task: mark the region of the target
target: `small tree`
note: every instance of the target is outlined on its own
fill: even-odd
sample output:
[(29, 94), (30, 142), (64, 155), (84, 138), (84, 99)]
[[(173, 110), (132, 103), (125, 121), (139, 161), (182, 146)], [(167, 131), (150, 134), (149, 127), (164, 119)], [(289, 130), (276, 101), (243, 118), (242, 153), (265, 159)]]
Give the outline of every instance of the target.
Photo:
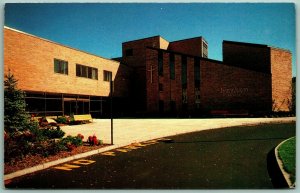
[(7, 134), (12, 137), (16, 135), (16, 134), (25, 130), (26, 130), (30, 123), (29, 116), (29, 115), (25, 110), (26, 106), (25, 99), (25, 93), (17, 88), (17, 82), (18, 82), (13, 75), (9, 72), (5, 77), (4, 86), (4, 127), (6, 134)]

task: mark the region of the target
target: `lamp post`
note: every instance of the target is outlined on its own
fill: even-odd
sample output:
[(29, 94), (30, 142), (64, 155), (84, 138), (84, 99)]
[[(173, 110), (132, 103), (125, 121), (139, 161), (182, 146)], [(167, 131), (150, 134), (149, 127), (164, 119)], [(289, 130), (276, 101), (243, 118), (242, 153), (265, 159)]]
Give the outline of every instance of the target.
[(114, 81), (110, 80), (110, 106), (111, 122), (111, 143), (113, 146), (113, 82)]

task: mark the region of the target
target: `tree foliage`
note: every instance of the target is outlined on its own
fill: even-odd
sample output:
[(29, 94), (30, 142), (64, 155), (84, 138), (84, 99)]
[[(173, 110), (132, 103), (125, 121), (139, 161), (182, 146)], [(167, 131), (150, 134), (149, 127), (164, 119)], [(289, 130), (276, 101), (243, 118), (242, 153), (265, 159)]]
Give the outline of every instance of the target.
[(29, 128), (30, 126), (29, 114), (26, 111), (25, 93), (21, 90), (17, 88), (17, 82), (18, 82), (13, 75), (9, 72), (5, 77), (4, 86), (4, 126), (5, 132), (11, 136), (13, 136), (20, 132), (21, 132)]

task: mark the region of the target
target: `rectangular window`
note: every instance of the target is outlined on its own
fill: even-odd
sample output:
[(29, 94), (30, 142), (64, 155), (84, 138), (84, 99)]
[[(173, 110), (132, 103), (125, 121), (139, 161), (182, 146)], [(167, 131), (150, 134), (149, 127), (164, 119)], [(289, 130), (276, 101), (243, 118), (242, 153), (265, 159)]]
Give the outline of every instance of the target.
[(194, 58), (194, 75), (195, 79), (194, 77), (195, 83), (195, 87), (198, 88), (200, 87), (200, 59), (198, 58)]
[(163, 76), (163, 52), (162, 51), (158, 51), (158, 70), (159, 76)]
[(54, 71), (55, 73), (68, 74), (68, 62), (63, 60), (55, 59), (54, 60)]
[(170, 79), (175, 80), (175, 55), (171, 53), (169, 56), (170, 71)]
[[(81, 77), (88, 78), (96, 80), (98, 80), (98, 69), (96, 68), (86, 66), (78, 64), (76, 64), (76, 76)], [(93, 75), (94, 72), (94, 77)]]
[(183, 89), (187, 88), (187, 58), (186, 56), (182, 56), (181, 72), (182, 86)]
[(108, 81), (108, 82), (112, 80), (112, 73), (113, 72), (104, 70), (103, 73), (103, 79), (104, 81)]
[(159, 91), (163, 91), (163, 84), (161, 83), (159, 83)]
[(133, 49), (128, 49), (125, 51), (125, 55), (128, 56), (133, 56)]

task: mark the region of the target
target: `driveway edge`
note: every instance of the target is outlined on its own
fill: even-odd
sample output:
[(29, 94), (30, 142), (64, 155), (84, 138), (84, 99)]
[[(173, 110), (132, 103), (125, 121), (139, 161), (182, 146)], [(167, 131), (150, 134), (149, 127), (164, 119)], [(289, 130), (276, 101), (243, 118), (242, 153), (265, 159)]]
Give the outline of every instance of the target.
[(275, 155), (277, 162), (278, 165), (285, 180), (289, 187), (290, 188), (295, 188), (295, 184), (292, 184), (291, 180), (290, 179), (290, 174), (285, 171), (283, 167), (283, 163), (280, 158), (279, 155), (278, 150), (281, 145), (290, 139), (291, 138), (287, 139), (281, 142), (281, 143), (276, 146), (275, 151)]

